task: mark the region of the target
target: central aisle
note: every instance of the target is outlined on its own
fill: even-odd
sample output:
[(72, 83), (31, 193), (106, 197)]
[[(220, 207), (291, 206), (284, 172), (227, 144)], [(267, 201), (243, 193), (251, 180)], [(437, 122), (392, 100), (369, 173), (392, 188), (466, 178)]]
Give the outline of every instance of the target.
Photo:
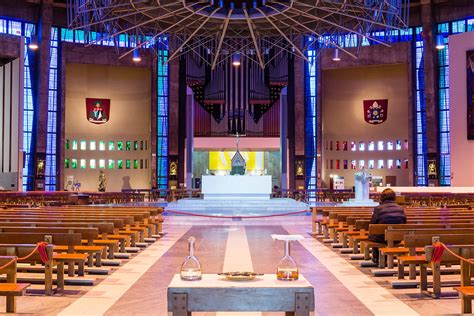
[[(163, 255), (107, 312), (107, 315), (128, 314), (166, 315), (166, 287), (175, 273), (179, 273), (180, 265), (187, 252), (187, 237), (192, 236), (196, 237), (197, 255), (201, 261), (204, 273), (217, 273), (226, 270), (252, 269), (260, 273), (275, 273), (277, 264), (283, 253), (283, 245), (279, 242), (273, 242), (270, 234), (289, 234), (282, 226), (194, 226), (183, 235), (168, 252)], [(341, 283), (317, 260), (305, 249), (296, 242), (292, 249), (293, 256), (299, 265), (301, 273), (315, 286), (316, 298), (315, 302), (317, 315), (334, 315), (334, 310), (343, 315), (373, 315), (370, 311)], [(213, 312), (206, 315), (215, 315)], [(267, 312), (263, 315), (272, 315)]]
[[(212, 225), (212, 221), (206, 226), (201, 222), (197, 225), (166, 225), (165, 230), (168, 234), (99, 284), (62, 311), (62, 315), (77, 315), (86, 305), (99, 314), (112, 315), (167, 315), (166, 288), (175, 273), (179, 273), (181, 263), (187, 254), (187, 240), (191, 235), (196, 238), (197, 255), (201, 261), (204, 273), (216, 273), (235, 270), (251, 270), (261, 273), (275, 273), (278, 262), (283, 254), (283, 242), (273, 242), (270, 234), (302, 234), (307, 238), (300, 243), (296, 242), (292, 246), (292, 254), (298, 264), (300, 271), (315, 288), (315, 297), (316, 315), (416, 315), (421, 314), (431, 315), (436, 312), (450, 312), (457, 309), (458, 302), (439, 300), (421, 300), (410, 293), (402, 293), (391, 290), (384, 284), (364, 273), (354, 265), (308, 235), (309, 225), (303, 225), (298, 221), (287, 220), (285, 225), (274, 224), (270, 221), (265, 224), (234, 222), (218, 225)], [(283, 315), (277, 313), (245, 313), (237, 315), (253, 316), (258, 315), (270, 316)], [(196, 313), (196, 315), (214, 316), (216, 313)], [(237, 313), (217, 313), (218, 316), (227, 315)], [(430, 306), (430, 313), (425, 312), (426, 306)]]

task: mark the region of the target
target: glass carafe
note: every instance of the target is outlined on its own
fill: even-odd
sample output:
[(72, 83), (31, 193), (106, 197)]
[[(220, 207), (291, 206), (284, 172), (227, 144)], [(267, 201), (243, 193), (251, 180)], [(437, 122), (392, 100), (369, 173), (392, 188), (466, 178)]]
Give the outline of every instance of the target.
[(201, 265), (199, 259), (194, 255), (195, 247), (195, 238), (191, 236), (188, 240), (189, 249), (189, 253), (182, 265), (180, 275), (182, 280), (191, 281), (200, 280), (202, 275)]
[(291, 281), (298, 280), (298, 276), (299, 276), (297, 264), (290, 254), (290, 240), (285, 240), (285, 255), (281, 259), (278, 264), (277, 271), (277, 279), (284, 281)]

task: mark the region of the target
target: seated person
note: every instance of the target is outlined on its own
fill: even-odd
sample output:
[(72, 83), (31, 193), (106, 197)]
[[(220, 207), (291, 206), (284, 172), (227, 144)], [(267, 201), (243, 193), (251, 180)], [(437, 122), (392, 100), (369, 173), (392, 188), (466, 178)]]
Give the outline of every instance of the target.
[[(392, 189), (388, 188), (382, 192), (380, 199), (380, 205), (374, 208), (374, 211), (371, 219), (370, 224), (406, 224), (406, 217), (403, 208), (396, 204), (395, 201), (396, 194)], [(384, 234), (376, 235), (369, 235), (368, 237), (370, 241), (381, 243), (385, 242)], [(372, 258), (373, 262), (378, 263), (379, 257), (379, 253), (378, 248), (373, 248), (372, 253)]]

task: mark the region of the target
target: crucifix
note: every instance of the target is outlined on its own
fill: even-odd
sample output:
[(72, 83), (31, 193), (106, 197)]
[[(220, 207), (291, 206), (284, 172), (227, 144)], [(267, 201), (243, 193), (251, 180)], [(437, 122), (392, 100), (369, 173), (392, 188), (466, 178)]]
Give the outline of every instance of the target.
[(239, 145), (240, 139), (239, 137), (240, 135), (237, 131), (236, 136), (236, 148), (238, 152), (239, 150)]

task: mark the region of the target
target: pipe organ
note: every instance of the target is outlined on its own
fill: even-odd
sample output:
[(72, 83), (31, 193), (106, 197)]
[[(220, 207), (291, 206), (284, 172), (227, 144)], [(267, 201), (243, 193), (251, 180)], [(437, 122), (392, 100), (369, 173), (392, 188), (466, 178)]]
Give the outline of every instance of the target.
[(240, 55), (240, 65), (234, 65), (232, 56), (223, 54), (223, 60), (216, 64), (215, 69), (211, 68), (212, 57), (208, 56), (208, 61), (202, 58), (202, 52), (191, 52), (185, 55), (186, 63), (186, 83), (193, 91), (195, 101), (212, 116), (218, 124), (227, 120), (227, 134), (246, 134), (246, 117), (250, 117), (257, 124), (264, 113), (270, 109), (280, 98), (281, 91), (288, 83), (288, 65), (289, 56), (287, 52), (282, 50), (275, 52), (270, 48), (263, 56), (266, 66), (263, 70), (259, 64), (252, 61), (252, 53)]

